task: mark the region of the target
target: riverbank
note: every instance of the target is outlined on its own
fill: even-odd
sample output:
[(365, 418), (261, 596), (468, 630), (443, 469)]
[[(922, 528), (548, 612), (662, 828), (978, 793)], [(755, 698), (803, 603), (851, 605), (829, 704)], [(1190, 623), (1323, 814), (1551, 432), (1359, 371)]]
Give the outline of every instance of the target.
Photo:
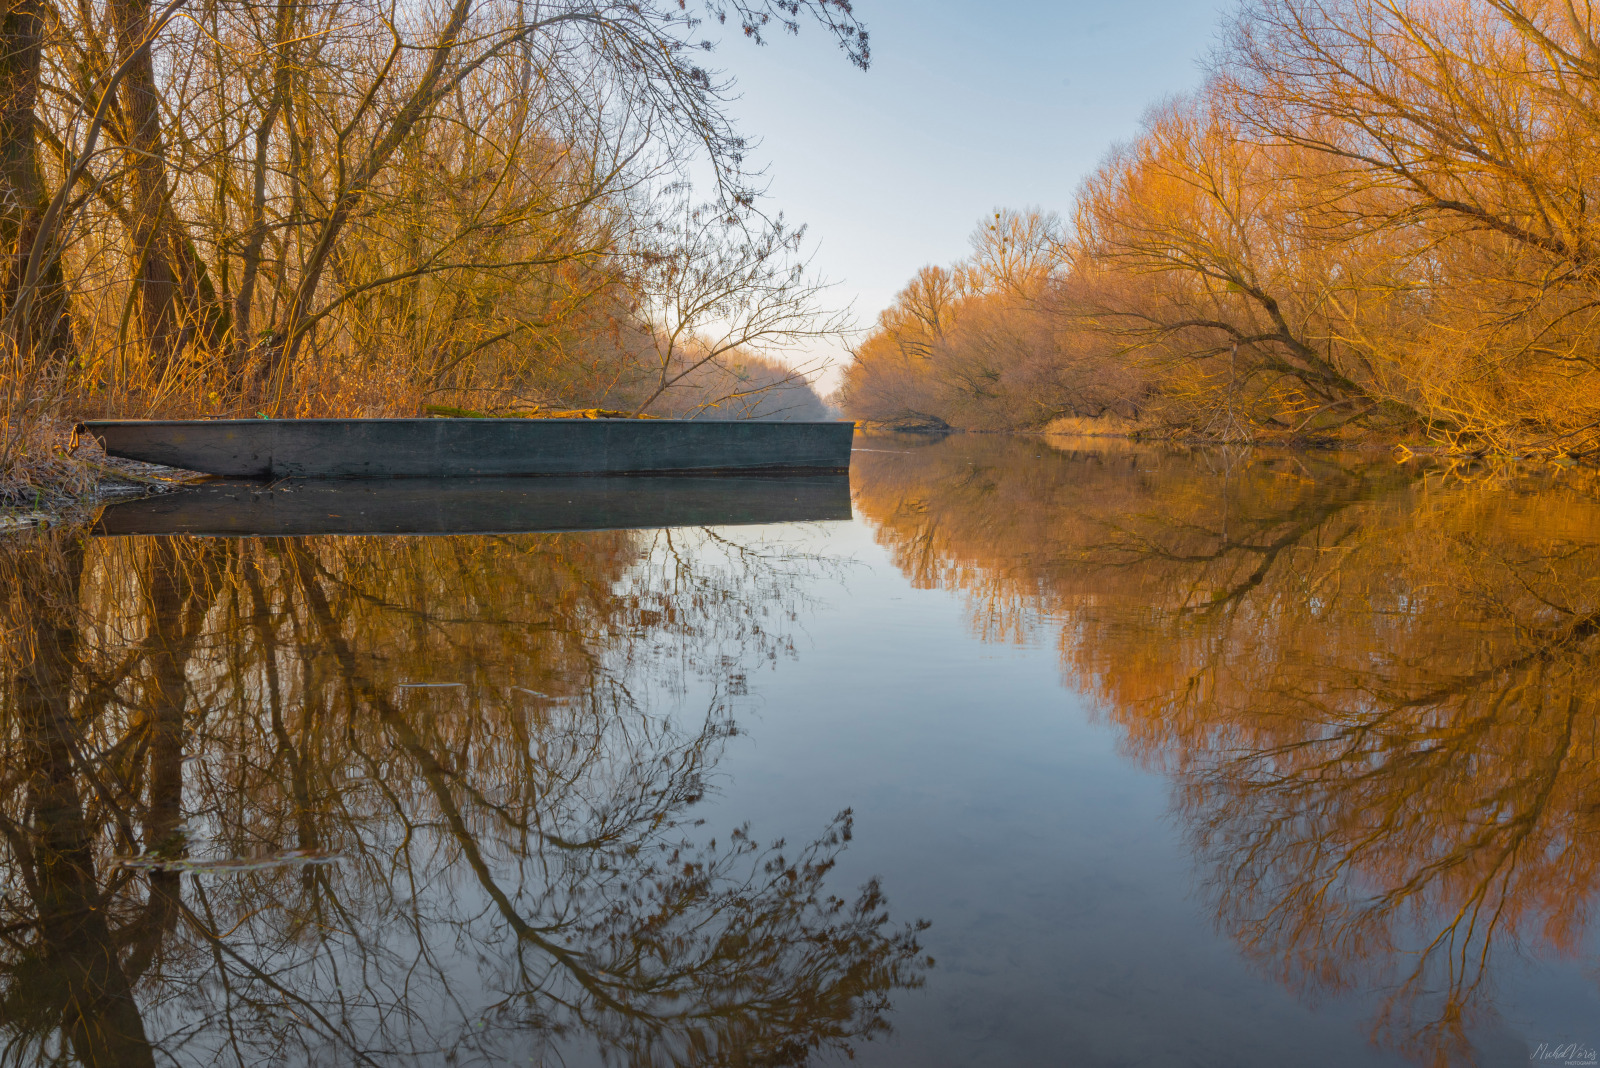
[(1197, 432), (1194, 428), (1109, 415), (1100, 417), (1062, 417), (1035, 428), (977, 429), (950, 425), (935, 417), (919, 417), (885, 421), (857, 420), (856, 427), (863, 432), (935, 436), (962, 433), (1009, 436), (1037, 436), (1049, 439), (1093, 439), (1131, 443), (1200, 446), (1262, 447), (1308, 451), (1384, 452), (1395, 454), (1402, 460), (1411, 456), (1431, 456), (1463, 460), (1536, 460), (1565, 464), (1600, 464), (1600, 450), (1563, 449), (1559, 439), (1546, 439), (1513, 445), (1490, 442), (1446, 443), (1416, 435), (1343, 428), (1339, 432), (1324, 434), (1259, 433), (1252, 438), (1227, 440)]
[(45, 525), (89, 522), (97, 508), (110, 502), (172, 491), (205, 478), (195, 472), (108, 456), (92, 438), (76, 436), (66, 424), (53, 423), (42, 426), (28, 440), (15, 443), (18, 458), (8, 466), (5, 477), (0, 480), (0, 535)]
[(1045, 437), (1108, 438), (1191, 445), (1239, 445), (1290, 449), (1394, 453), (1402, 460), (1415, 454), (1467, 460), (1538, 460), (1562, 463), (1584, 463), (1592, 465), (1600, 461), (1600, 451), (1564, 448), (1560, 437), (1511, 444), (1478, 440), (1452, 443), (1428, 439), (1417, 433), (1406, 434), (1345, 427), (1329, 433), (1307, 434), (1262, 432), (1246, 440), (1220, 440), (1188, 428), (1112, 416), (1094, 419), (1069, 417), (1053, 420), (1041, 430)]

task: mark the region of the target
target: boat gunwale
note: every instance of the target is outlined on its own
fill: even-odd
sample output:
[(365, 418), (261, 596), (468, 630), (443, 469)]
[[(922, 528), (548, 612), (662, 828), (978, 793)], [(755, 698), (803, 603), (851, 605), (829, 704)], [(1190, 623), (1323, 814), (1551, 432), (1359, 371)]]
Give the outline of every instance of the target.
[[(610, 478), (638, 475), (790, 476), (848, 474), (855, 424), (848, 420), (768, 420), (409, 417), (344, 419), (139, 419), (87, 420), (78, 424), (74, 434), (95, 437), (109, 454), (229, 478), (271, 483), (288, 477), (306, 479), (577, 476)], [(425, 450), (510, 450), (578, 449), (563, 460), (480, 465), (454, 458), (381, 462), (359, 468), (299, 460), (298, 452), (346, 448)], [(618, 447), (656, 457), (655, 462), (618, 462), (604, 458)], [(227, 450), (247, 449), (250, 462), (240, 463)], [(606, 449), (590, 462), (585, 449)], [(211, 450), (225, 450), (221, 461), (212, 463)]]

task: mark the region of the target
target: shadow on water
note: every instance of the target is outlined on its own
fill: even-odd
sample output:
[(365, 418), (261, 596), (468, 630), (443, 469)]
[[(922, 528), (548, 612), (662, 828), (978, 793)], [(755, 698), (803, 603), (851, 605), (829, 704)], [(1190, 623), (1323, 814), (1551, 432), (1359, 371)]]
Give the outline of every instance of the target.
[(1600, 483), (1595, 471), (1479, 471), (1397, 464), (1388, 458), (1152, 449), (1114, 442), (1026, 442), (965, 436), (918, 450), (858, 454), (855, 503), (914, 584), (961, 591), (975, 632), (989, 641), (1054, 636), (1069, 686), (1084, 691), (1119, 732), (1125, 752), (1166, 775), (1217, 925), (1262, 970), (1306, 998), (1357, 992), (1375, 1001), (1374, 1039), (1430, 1063), (1473, 1063), (1475, 1033), (1495, 1021), (1498, 971), (1526, 955), (1557, 959), (1581, 951), (1600, 878)]
[[(4, 689), (0, 696), (0, 1064), (456, 1063), (797, 1064), (884, 1033), (893, 992), (920, 984), (926, 966), (914, 926), (894, 925), (876, 882), (841, 900), (824, 883), (852, 834), (848, 812), (798, 848), (761, 844), (748, 828), (714, 837), (694, 815), (728, 737), (746, 666), (781, 654), (803, 595), (793, 578), (828, 564), (764, 547), (758, 554), (705, 530), (453, 538), (193, 537), (89, 538), (58, 532), (2, 544)], [(710, 693), (694, 710), (678, 699)]]

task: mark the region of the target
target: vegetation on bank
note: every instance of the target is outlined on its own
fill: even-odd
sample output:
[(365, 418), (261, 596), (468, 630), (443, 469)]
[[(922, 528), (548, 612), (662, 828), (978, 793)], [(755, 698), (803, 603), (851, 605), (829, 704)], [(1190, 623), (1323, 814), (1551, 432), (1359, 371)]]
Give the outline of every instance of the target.
[[(70, 486), (83, 470), (65, 457), (63, 428), (86, 416), (201, 417), (415, 415), (430, 403), (490, 411), (532, 407), (768, 416), (819, 404), (801, 374), (763, 354), (837, 328), (801, 265), (801, 231), (757, 212), (746, 143), (724, 114), (730, 86), (705, 67), (708, 30), (737, 27), (756, 41), (815, 20), (859, 67), (868, 63), (867, 39), (847, 0), (614, 1), (431, 0), (398, 8), (371, 0), (226, 5), (213, 0), (117, 0), (73, 8), (22, 0), (7, 9), (0, 50), (0, 493), (13, 501)], [(716, 193), (701, 205), (684, 180), (691, 164), (709, 168)]]
[(1226, 25), (1202, 90), (1152, 109), (1137, 140), (1114, 150), (1081, 188), (1068, 218), (1037, 212), (999, 212), (975, 233), (971, 256), (952, 267), (921, 270), (858, 348), (839, 397), (850, 415), (864, 420), (933, 419), (977, 429), (1039, 428), (1060, 417), (1121, 416), (1145, 429), (1223, 441), (1369, 437), (1426, 442), (1453, 449), (1581, 456), (1600, 453), (1600, 284), (1594, 177), (1600, 150), (1600, 37), (1594, 4), (1517, 0), (1248, 0)]

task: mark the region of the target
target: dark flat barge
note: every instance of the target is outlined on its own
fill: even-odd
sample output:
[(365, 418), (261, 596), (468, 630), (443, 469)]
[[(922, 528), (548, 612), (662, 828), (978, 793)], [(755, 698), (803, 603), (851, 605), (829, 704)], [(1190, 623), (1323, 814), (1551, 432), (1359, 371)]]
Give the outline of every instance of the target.
[(489, 477), (551, 475), (767, 473), (842, 473), (848, 470), (854, 428), (851, 422), (784, 422), (633, 419), (415, 418), (411, 419), (102, 420), (82, 423), (79, 430), (95, 436), (109, 455), (177, 467), (228, 478), (253, 480)]

